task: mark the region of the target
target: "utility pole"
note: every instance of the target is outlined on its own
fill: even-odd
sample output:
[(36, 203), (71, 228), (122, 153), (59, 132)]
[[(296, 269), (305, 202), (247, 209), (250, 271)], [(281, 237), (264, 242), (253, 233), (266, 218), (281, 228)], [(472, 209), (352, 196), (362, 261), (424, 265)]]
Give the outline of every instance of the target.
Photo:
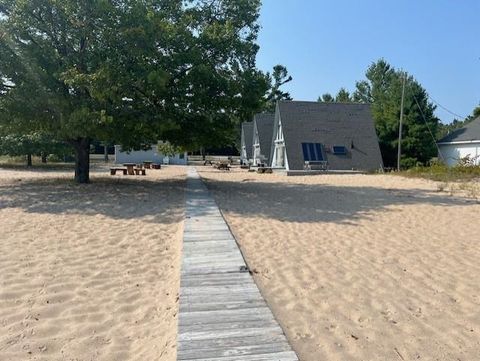
[(404, 73), (402, 88), (401, 107), (400, 113), (399, 128), (398, 150), (397, 161), (397, 171), (400, 171), (401, 149), (402, 134), (402, 130), (404, 110), (404, 103), (405, 89), (406, 77), (406, 73)]

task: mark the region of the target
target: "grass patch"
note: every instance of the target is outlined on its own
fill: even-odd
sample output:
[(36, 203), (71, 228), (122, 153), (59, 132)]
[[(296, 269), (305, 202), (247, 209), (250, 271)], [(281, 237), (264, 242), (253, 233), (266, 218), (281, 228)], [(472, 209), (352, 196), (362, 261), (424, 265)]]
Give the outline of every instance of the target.
[(449, 167), (439, 164), (426, 167), (420, 166), (396, 173), (395, 174), (407, 177), (428, 179), (430, 180), (442, 182), (462, 182), (476, 180), (480, 180), (480, 166), (463, 166)]
[(74, 163), (56, 162), (49, 161), (48, 163), (42, 163), (40, 157), (32, 157), (32, 166), (30, 167), (27, 166), (25, 157), (19, 156), (20, 157), (0, 156), (0, 168), (8, 169), (29, 170), (70, 170), (74, 169)]

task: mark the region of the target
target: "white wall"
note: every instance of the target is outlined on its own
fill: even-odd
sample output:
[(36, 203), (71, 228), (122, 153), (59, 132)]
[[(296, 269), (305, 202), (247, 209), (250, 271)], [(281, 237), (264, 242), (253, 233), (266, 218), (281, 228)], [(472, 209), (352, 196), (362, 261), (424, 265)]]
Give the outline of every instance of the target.
[(468, 155), (472, 158), (478, 157), (475, 160), (476, 165), (480, 165), (480, 141), (474, 143), (448, 144), (439, 144), (440, 151), (442, 156), (444, 160), (448, 166), (452, 166), (456, 165), (459, 159), (467, 156)]
[[(151, 149), (146, 151), (139, 151), (123, 152), (120, 145), (115, 145), (115, 163), (119, 164), (126, 163), (141, 163), (144, 161), (151, 161), (155, 163), (163, 163), (164, 154), (158, 152), (156, 145), (153, 145)], [(177, 154), (174, 156), (169, 157), (169, 164), (187, 165), (187, 153), (183, 153), (183, 159), (181, 154)]]

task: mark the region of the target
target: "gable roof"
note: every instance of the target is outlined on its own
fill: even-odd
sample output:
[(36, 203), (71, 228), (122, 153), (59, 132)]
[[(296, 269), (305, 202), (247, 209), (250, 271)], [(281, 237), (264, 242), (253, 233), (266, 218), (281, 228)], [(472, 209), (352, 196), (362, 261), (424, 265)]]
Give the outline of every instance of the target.
[(242, 124), (241, 143), (242, 148), (245, 144), (247, 156), (247, 160), (252, 158), (253, 134), (253, 121), (250, 122), (243, 122)]
[[(275, 113), (259, 113), (255, 114), (253, 122), (255, 123), (254, 128), (258, 133), (261, 154), (265, 156), (268, 163), (270, 159), (270, 154), (272, 142), (273, 128), (274, 121), (275, 117)], [(253, 136), (252, 139), (253, 142)]]
[[(345, 103), (331, 103), (296, 101), (279, 101), (277, 105), (277, 113), (275, 119), (275, 130), (279, 121), (281, 121), (288, 163), (290, 170), (302, 170), (304, 166), (302, 143), (321, 143), (324, 148), (324, 154), (330, 169), (339, 170), (376, 170), (383, 166), (379, 145), (369, 104)], [(347, 155), (335, 155), (328, 150), (334, 146), (344, 146), (347, 150)]]
[(479, 116), (464, 127), (456, 130), (447, 135), (438, 141), (438, 143), (462, 142), (465, 141), (480, 141), (480, 116)]

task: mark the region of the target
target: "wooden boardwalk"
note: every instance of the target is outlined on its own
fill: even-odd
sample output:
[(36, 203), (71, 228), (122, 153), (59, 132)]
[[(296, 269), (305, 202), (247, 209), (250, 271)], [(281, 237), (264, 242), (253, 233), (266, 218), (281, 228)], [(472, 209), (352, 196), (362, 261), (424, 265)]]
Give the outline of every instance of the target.
[(298, 359), (288, 343), (284, 334), (261, 295), (251, 276), (246, 269), (246, 265), (234, 239), (216, 204), (194, 168), (189, 168), (187, 188), (186, 215), (184, 235), (181, 281), (179, 323), (177, 360), (216, 361), (297, 361)]

